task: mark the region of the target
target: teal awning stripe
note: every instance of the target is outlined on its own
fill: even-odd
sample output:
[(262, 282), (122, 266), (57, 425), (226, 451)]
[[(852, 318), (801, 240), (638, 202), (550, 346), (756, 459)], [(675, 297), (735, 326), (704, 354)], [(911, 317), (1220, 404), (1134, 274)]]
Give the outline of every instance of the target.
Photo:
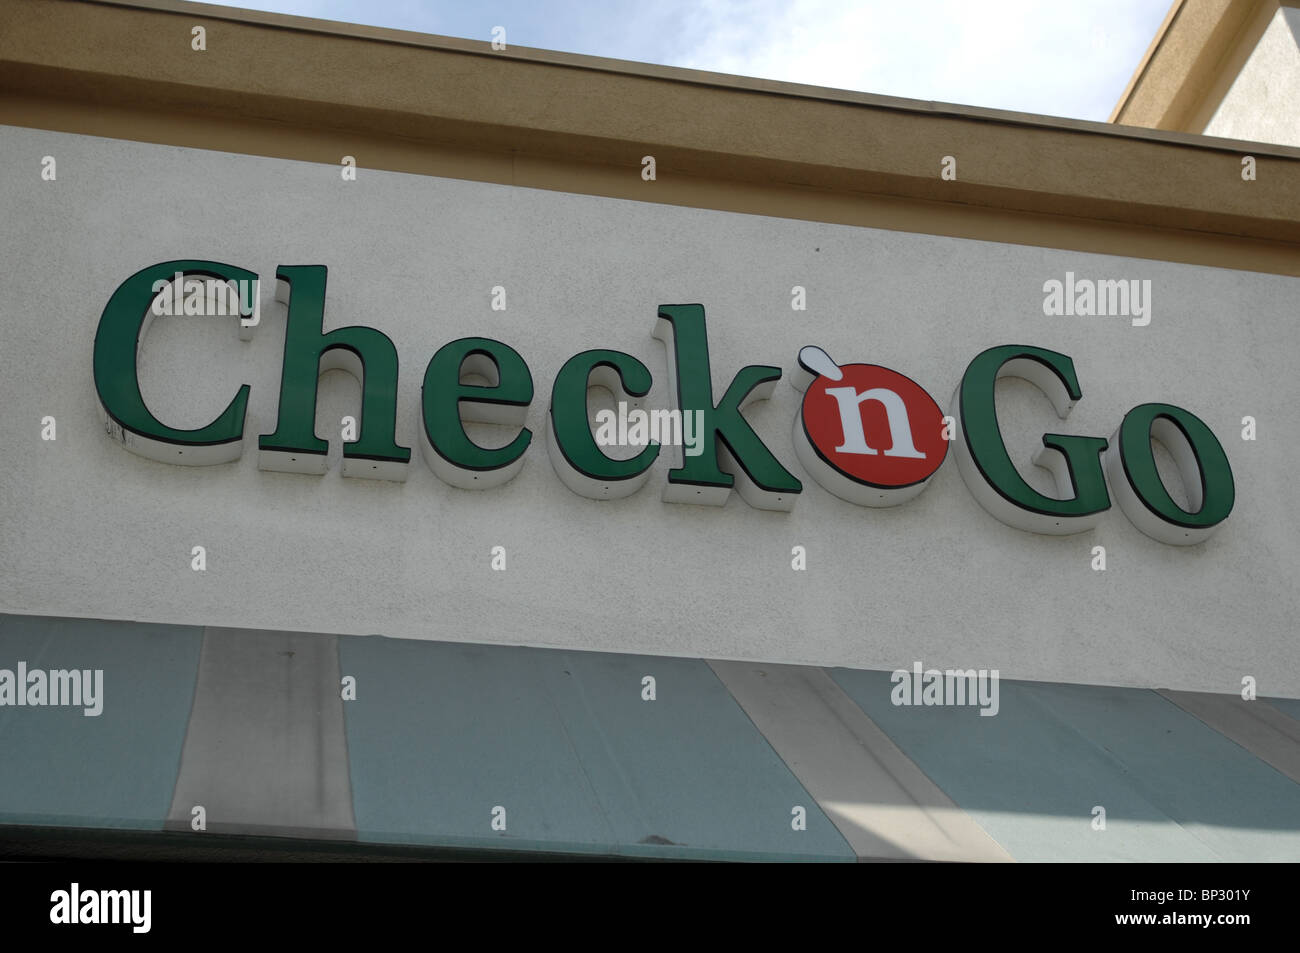
[[(510, 849), (542, 849), (637, 856), (713, 859), (854, 860), (854, 852), (703, 661), (612, 654), (345, 637), (340, 640), (341, 673), (356, 676), (358, 699), (344, 704), (355, 814), (359, 840)], [(642, 700), (643, 677), (655, 678), (656, 701)], [(505, 808), (506, 831), (492, 830), (493, 808)], [(806, 830), (792, 829), (794, 807), (806, 812)]]
[(31, 670), (102, 669), (104, 704), (101, 715), (88, 717), (75, 707), (0, 707), (0, 824), (45, 825), (160, 830), (170, 806), (198, 670), (201, 628), (195, 627), (0, 614), (0, 668), (14, 670), (21, 659)]

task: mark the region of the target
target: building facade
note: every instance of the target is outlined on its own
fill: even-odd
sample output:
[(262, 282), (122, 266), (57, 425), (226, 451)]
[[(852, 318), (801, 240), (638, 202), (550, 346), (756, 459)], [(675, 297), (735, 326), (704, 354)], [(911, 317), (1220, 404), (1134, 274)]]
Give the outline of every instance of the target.
[[(1300, 267), (1300, 151), (1287, 132), (1269, 139), (1250, 79), (1282, 52), (1291, 6), (1177, 4), (1116, 113), (1121, 126), (927, 103), (163, 0), (0, 0), (0, 161), (3, 165), (0, 390), (7, 458), (0, 480), (0, 841), (27, 853), (210, 849), (464, 856), (824, 860), (1294, 860), (1300, 858), (1300, 667), (1295, 648), (1300, 535), (1289, 476), (1300, 464), (1291, 416)], [(1178, 79), (1175, 52), (1214, 68)]]

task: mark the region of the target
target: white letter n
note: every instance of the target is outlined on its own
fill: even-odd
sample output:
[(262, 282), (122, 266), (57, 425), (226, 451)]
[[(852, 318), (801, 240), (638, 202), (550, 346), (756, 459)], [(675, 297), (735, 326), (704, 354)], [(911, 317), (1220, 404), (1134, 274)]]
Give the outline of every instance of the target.
[(886, 412), (893, 447), (884, 452), (885, 456), (925, 459), (926, 455), (916, 450), (913, 441), (912, 430), (906, 407), (901, 397), (894, 391), (884, 388), (874, 388), (859, 394), (853, 387), (827, 388), (826, 393), (837, 399), (845, 442), (836, 448), (836, 452), (872, 455), (878, 453), (866, 443), (860, 405), (869, 400), (876, 400), (883, 406)]

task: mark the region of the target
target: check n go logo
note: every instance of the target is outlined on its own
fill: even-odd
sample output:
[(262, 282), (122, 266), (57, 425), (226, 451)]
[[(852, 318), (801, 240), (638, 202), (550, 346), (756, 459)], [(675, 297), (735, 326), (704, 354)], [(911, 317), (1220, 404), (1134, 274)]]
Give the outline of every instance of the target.
[[(793, 384), (804, 394), (792, 434), (799, 461), (829, 492), (868, 508), (894, 506), (916, 497), (945, 461), (950, 443), (963, 481), (981, 507), (1008, 526), (1035, 533), (1065, 535), (1091, 530), (1115, 500), (1138, 530), (1163, 543), (1188, 546), (1208, 539), (1232, 512), (1236, 490), (1226, 453), (1209, 427), (1188, 410), (1163, 402), (1142, 403), (1128, 412), (1110, 437), (1046, 433), (1032, 462), (1054, 474), (1056, 495), (1043, 494), (1023, 479), (1003, 440), (996, 413), (995, 384), (1003, 376), (1021, 377), (1044, 393), (1064, 420), (1083, 396), (1072, 358), (1031, 344), (988, 347), (969, 361), (946, 415), (923, 387), (901, 373), (873, 364), (838, 365), (818, 346), (800, 349)], [(398, 442), (399, 361), (396, 346), (384, 332), (362, 324), (325, 329), (326, 266), (281, 264), (276, 270), (276, 299), (286, 306), (280, 393), (275, 430), (257, 436), (258, 469), (320, 475), (330, 468), (328, 442), (315, 431), (320, 374), (335, 367), (350, 372), (362, 387), (359, 429), (343, 441), (343, 475), (401, 482), (406, 479), (412, 448)], [(207, 466), (233, 462), (243, 454), (250, 384), (241, 384), (220, 414), (200, 428), (178, 429), (158, 419), (143, 398), (137, 366), (141, 340), (155, 312), (177, 311), (178, 286), (192, 283), (181, 311), (200, 313), (199, 290), (245, 289), (231, 298), (243, 341), (256, 329), (257, 273), (215, 261), (178, 259), (143, 268), (117, 286), (104, 309), (95, 337), (93, 375), (106, 434), (130, 452), (178, 465)], [(741, 413), (750, 402), (769, 398), (784, 369), (759, 363), (740, 368), (718, 398), (715, 392), (704, 305), (658, 304), (653, 336), (664, 344), (673, 408), (693, 434), (692, 449), (667, 474), (661, 497), (671, 503), (723, 506), (735, 491), (754, 508), (789, 512), (804, 488)], [(509, 482), (523, 467), (533, 434), (525, 424), (534, 400), (534, 378), (523, 356), (503, 341), (465, 336), (439, 347), (424, 369), (418, 431), (425, 462), (440, 480), (459, 489), (483, 491)], [(633, 458), (608, 456), (588, 417), (587, 392), (594, 385), (635, 401), (650, 393), (654, 375), (635, 354), (601, 346), (574, 353), (555, 374), (546, 415), (548, 458), (566, 487), (591, 499), (612, 500), (632, 495), (647, 481), (661, 446), (651, 438)], [(465, 419), (506, 425), (518, 430), (506, 446), (480, 447), (464, 429)], [(1176, 501), (1163, 483), (1152, 442), (1165, 446), (1186, 492)]]

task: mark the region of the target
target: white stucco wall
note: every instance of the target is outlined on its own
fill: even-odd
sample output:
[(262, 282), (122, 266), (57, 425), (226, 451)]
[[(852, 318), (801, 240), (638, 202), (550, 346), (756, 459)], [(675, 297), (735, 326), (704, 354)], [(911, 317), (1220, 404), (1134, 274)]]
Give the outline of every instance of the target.
[[(1229, 691), (1253, 674), (1265, 694), (1300, 696), (1300, 654), (1296, 648), (1300, 525), (1291, 476), (1297, 471), (1296, 278), (689, 209), (371, 171), (349, 184), (327, 166), (0, 127), (0, 329), (0, 440), (0, 611), (885, 668), (924, 665), (997, 668), (1007, 677)], [(1085, 396), (1069, 420), (1059, 422), (1044, 396), (1020, 380), (1000, 383), (999, 410), (1012, 454), (1040, 490), (1051, 484), (1026, 463), (1044, 430), (1109, 436), (1129, 407), (1160, 399), (1199, 414), (1224, 442), (1239, 490), (1234, 515), (1210, 542), (1184, 550), (1142, 536), (1115, 506), (1092, 533), (1058, 539), (1013, 530), (984, 513), (963, 484), (951, 454), (922, 497), (892, 510), (866, 510), (835, 498), (805, 477), (789, 437), (800, 396), (784, 381), (748, 414), (759, 434), (806, 488), (792, 514), (757, 511), (735, 496), (721, 509), (663, 503), (666, 455), (639, 494), (605, 504), (576, 496), (559, 481), (546, 456), (545, 415), (554, 376), (568, 356), (593, 346), (628, 350), (655, 374), (651, 406), (668, 406), (664, 347), (651, 337), (658, 303), (705, 303), (717, 397), (744, 364), (792, 366), (799, 346), (815, 342), (843, 363), (881, 363), (917, 379), (945, 408), (970, 358), (991, 345), (1022, 342), (1060, 350), (1074, 358)], [(217, 259), (263, 276), (263, 326), (249, 344), (238, 341), (232, 319), (157, 318), (139, 358), (144, 397), (161, 420), (181, 428), (206, 424), (244, 382), (252, 384), (247, 439), (274, 429), (285, 309), (269, 301), (277, 264), (328, 264), (327, 327), (367, 323), (391, 336), (400, 354), (399, 441), (415, 449), (405, 485), (341, 478), (337, 420), (358, 410), (356, 382), (336, 371), (323, 378), (317, 430), (332, 439), (333, 469), (323, 478), (258, 471), (252, 449), (236, 464), (190, 469), (143, 460), (109, 440), (98, 421), (91, 371), (92, 342), (102, 309), (118, 283), (142, 267), (171, 258)], [(536, 382), (526, 467), (507, 487), (475, 494), (441, 484), (418, 456), (418, 404), (423, 368), (439, 345), (468, 334), (500, 338), (524, 355)], [(1134, 328), (1127, 318), (1044, 317), (1042, 284), (1071, 270), (1081, 277), (1151, 279), (1155, 306), (1150, 327)], [(507, 287), (509, 311), (489, 310), (491, 286)], [(790, 287), (807, 286), (809, 310), (791, 312)], [(1240, 440), (1241, 417), (1259, 418), (1259, 441)], [(791, 571), (791, 546), (807, 546), (808, 571)], [(40, 181), (42, 156), (57, 157), (58, 181)], [(208, 571), (190, 570), (192, 546), (207, 547)], [(506, 546), (508, 571), (490, 570), (489, 550)], [(42, 416), (58, 418), (58, 440), (40, 440)], [(1107, 547), (1108, 571), (1090, 569), (1092, 546)]]
[(1300, 42), (1300, 8), (1282, 7), (1276, 11), (1265, 32), (1204, 130), (1204, 135), (1296, 146), (1300, 146)]

